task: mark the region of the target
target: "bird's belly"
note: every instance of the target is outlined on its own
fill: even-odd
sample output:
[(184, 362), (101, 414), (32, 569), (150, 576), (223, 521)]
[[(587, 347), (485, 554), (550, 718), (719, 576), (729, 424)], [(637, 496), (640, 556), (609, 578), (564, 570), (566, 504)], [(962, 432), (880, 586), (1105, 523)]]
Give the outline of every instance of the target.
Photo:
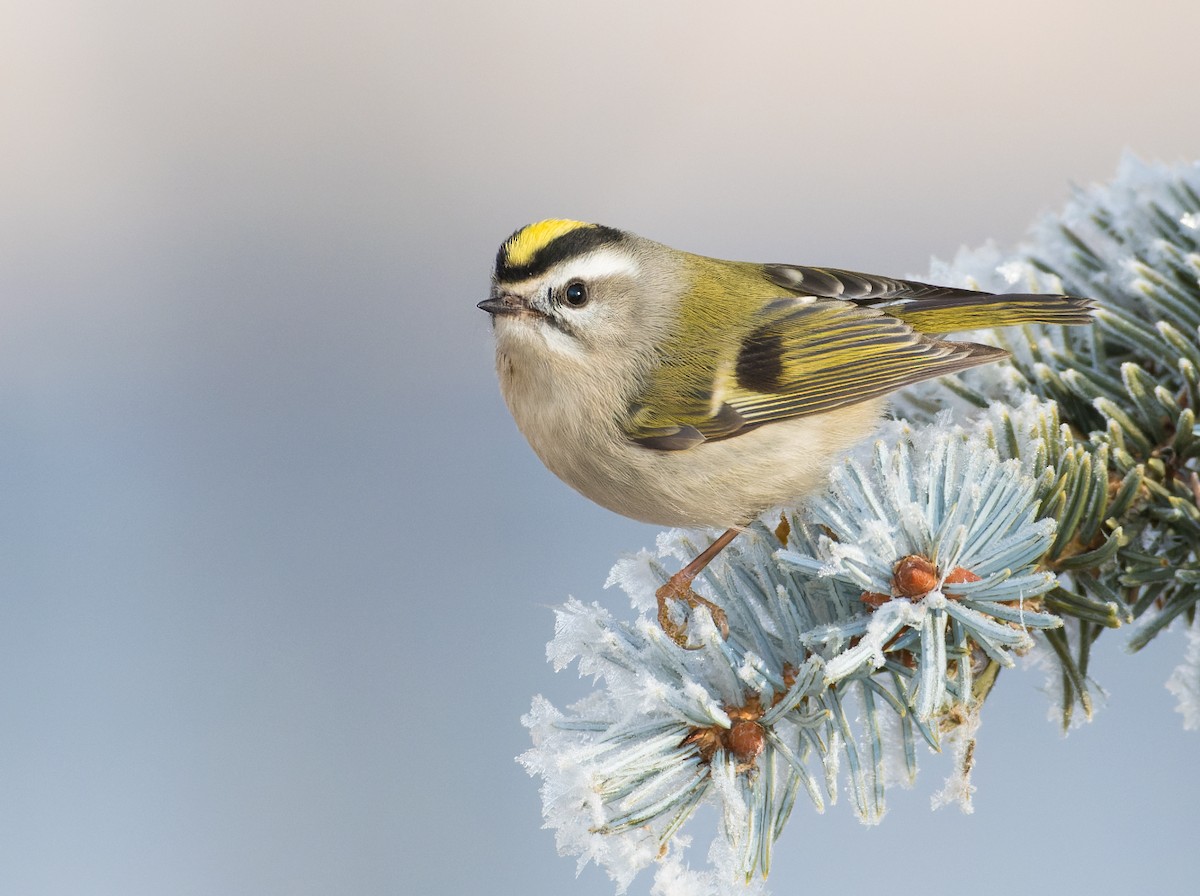
[(833, 465), (849, 448), (875, 430), (886, 404), (881, 398), (816, 416), (771, 423), (724, 440), (704, 443), (687, 450), (664, 451), (642, 447), (612, 433), (597, 433), (585, 450), (564, 450), (565, 433), (558, 438), (529, 438), (546, 465), (572, 487), (599, 504), (625, 516), (658, 525), (727, 527), (746, 524), (765, 510), (798, 499), (821, 487)]

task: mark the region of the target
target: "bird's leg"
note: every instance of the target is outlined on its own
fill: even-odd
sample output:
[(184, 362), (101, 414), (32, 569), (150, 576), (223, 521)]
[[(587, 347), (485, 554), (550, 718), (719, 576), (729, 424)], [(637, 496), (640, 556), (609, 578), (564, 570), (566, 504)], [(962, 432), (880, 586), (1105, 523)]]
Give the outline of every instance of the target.
[(719, 606), (695, 593), (690, 586), (699, 573), (742, 531), (740, 527), (729, 528), (705, 550), (670, 579), (656, 591), (658, 606), (658, 620), (663, 631), (680, 646), (689, 649), (685, 624), (678, 624), (671, 620), (668, 607), (671, 600), (682, 600), (693, 608), (703, 605), (708, 609), (714, 622), (720, 630), (724, 638), (728, 637), (729, 631), (726, 614)]

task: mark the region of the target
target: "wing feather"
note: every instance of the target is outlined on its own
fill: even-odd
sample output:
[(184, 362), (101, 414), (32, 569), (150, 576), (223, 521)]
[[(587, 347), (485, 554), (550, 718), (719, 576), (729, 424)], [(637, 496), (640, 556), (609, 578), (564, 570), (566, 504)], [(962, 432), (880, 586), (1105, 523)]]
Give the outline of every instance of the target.
[(839, 299), (773, 299), (762, 306), (732, 358), (713, 358), (708, 363), (711, 389), (692, 390), (689, 400), (680, 399), (678, 384), (686, 379), (680, 359), (666, 357), (631, 407), (627, 431), (632, 440), (658, 450), (682, 450), (707, 441), (728, 438), (775, 421), (822, 413), (882, 396), (910, 384), (1006, 357), (1004, 350), (971, 343), (951, 343), (918, 332), (905, 321), (880, 310)]
[(897, 299), (977, 297), (989, 294), (966, 289), (938, 286), (917, 281), (861, 273), (842, 269), (780, 264), (770, 264), (763, 267), (764, 274), (769, 281), (795, 294), (847, 300), (862, 304), (869, 304)]
[(840, 269), (778, 264), (764, 265), (763, 272), (769, 281), (795, 294), (847, 300), (859, 305), (886, 308), (887, 312), (902, 319), (920, 332), (939, 333), (1003, 326), (1019, 323), (1090, 324), (1093, 302), (1087, 298), (1049, 294), (996, 294), (963, 288), (939, 286), (917, 281), (866, 274)]

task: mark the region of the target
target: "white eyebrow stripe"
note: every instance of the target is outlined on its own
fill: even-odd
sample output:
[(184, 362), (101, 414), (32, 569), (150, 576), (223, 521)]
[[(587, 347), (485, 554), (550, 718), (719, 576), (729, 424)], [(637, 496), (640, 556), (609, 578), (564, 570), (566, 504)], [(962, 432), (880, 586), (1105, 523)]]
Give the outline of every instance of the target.
[(601, 248), (580, 257), (563, 262), (555, 271), (554, 285), (563, 285), (575, 279), (586, 281), (612, 276), (620, 275), (634, 277), (640, 273), (640, 265), (628, 254)]

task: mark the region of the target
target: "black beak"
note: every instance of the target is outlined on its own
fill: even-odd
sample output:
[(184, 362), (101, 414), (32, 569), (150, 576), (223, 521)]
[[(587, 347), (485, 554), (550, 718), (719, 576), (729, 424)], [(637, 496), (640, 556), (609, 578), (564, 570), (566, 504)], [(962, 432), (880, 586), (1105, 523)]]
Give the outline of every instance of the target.
[(506, 294), (500, 296), (488, 298), (478, 303), (476, 307), (493, 315), (520, 314), (530, 310), (518, 297)]

